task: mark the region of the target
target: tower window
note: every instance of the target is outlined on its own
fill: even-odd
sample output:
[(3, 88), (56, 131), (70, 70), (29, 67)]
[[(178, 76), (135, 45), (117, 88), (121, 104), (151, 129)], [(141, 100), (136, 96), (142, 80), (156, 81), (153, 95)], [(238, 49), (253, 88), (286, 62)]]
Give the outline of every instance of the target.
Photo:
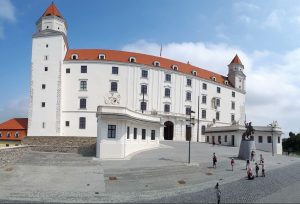
[(219, 121), (220, 119), (220, 112), (216, 112), (216, 120)]
[(202, 119), (205, 119), (206, 117), (206, 110), (203, 109), (201, 112)]
[(116, 82), (111, 82), (111, 91), (116, 92), (118, 91), (118, 83)]
[(216, 98), (216, 106), (219, 107), (220, 107), (220, 99), (218, 98)]
[(202, 125), (201, 128), (201, 134), (204, 135), (205, 135), (205, 128), (206, 130), (205, 125)]
[(46, 123), (44, 122), (42, 122), (42, 128), (44, 129), (46, 127)]
[(80, 80), (80, 90), (82, 91), (86, 91), (87, 89), (87, 81), (86, 80), (82, 80), (81, 82)]
[(186, 115), (190, 115), (191, 113), (191, 107), (186, 107)]
[(141, 93), (146, 95), (147, 93), (147, 85), (143, 84), (142, 86), (141, 84)]
[(81, 98), (80, 101), (80, 109), (86, 109), (86, 98)]
[(81, 66), (81, 73), (87, 73), (87, 66)]
[(112, 74), (113, 74), (117, 75), (118, 73), (119, 68), (114, 66), (112, 68)]
[(116, 138), (116, 125), (108, 125), (108, 138)]
[(170, 97), (170, 88), (165, 88), (165, 97)]
[(129, 60), (130, 63), (136, 63), (136, 58), (134, 57), (130, 57)]
[(186, 92), (186, 101), (191, 101), (191, 92)]
[(207, 102), (207, 96), (206, 95), (202, 95), (202, 104), (206, 104)]
[(48, 48), (48, 44), (46, 44), (46, 48)]
[(221, 93), (221, 88), (219, 87), (217, 87), (217, 93)]
[(202, 84), (202, 89), (205, 90), (207, 90), (207, 84), (205, 83)]
[(191, 86), (192, 84), (192, 80), (191, 79), (187, 79), (187, 86)]
[(42, 102), (41, 105), (41, 107), (45, 107), (45, 102)]
[(234, 110), (235, 110), (235, 102), (232, 101), (231, 104), (231, 109)]
[(68, 127), (70, 126), (70, 122), (69, 121), (65, 121), (65, 126)]
[(232, 97), (235, 97), (235, 92), (233, 90), (232, 95)]
[(46, 84), (42, 84), (42, 89), (45, 89), (46, 88)]
[(70, 73), (70, 68), (66, 68), (66, 73)]
[(44, 71), (48, 71), (48, 67), (44, 67)]
[(141, 104), (141, 110), (144, 111), (147, 109), (147, 103), (145, 102), (141, 102), (140, 106)]
[(48, 56), (46, 54), (44, 57), (45, 62), (46, 61), (48, 60)]
[(235, 115), (233, 113), (231, 116), (231, 121), (233, 122), (235, 119)]

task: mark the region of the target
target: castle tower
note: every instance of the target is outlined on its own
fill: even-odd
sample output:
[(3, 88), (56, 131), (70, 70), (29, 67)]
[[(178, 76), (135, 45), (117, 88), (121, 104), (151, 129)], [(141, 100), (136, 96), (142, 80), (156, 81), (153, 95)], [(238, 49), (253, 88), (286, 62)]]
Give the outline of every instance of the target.
[(28, 136), (60, 136), (61, 94), (61, 72), (64, 58), (68, 48), (66, 33), (67, 33), (67, 26), (65, 20), (53, 3), (51, 4), (39, 19), (36, 24), (36, 32), (33, 36), (32, 45), (32, 58), (31, 79), (30, 100), (28, 128)]
[(228, 75), (228, 79), (231, 84), (237, 89), (241, 90), (245, 92), (246, 88), (245, 86), (245, 82), (246, 76), (243, 71), (244, 71), (244, 66), (239, 58), (237, 53), (231, 62), (228, 66), (229, 70)]

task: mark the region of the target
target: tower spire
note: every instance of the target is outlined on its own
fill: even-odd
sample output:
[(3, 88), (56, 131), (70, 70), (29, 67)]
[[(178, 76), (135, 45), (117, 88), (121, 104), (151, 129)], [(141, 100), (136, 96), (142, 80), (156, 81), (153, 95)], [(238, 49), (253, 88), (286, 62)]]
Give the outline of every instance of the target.
[(42, 17), (49, 16), (56, 16), (63, 19), (63, 17), (55, 5), (53, 1), (52, 2), (50, 5), (43, 14)]
[(237, 54), (236, 54), (234, 58), (233, 59), (230, 64), (241, 64), (242, 66), (242, 63), (240, 59)]

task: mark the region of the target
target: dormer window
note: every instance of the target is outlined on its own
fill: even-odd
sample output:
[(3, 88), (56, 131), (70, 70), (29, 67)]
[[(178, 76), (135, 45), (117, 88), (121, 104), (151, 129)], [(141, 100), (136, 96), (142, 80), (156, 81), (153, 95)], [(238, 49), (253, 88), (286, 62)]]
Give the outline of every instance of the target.
[(99, 54), (98, 59), (101, 60), (105, 60), (105, 54)]
[(197, 71), (192, 71), (192, 75), (197, 76)]
[(178, 71), (178, 66), (176, 65), (172, 65), (172, 69), (175, 71)]
[(229, 83), (228, 80), (225, 80), (224, 83), (226, 85), (230, 84)]
[(216, 81), (216, 77), (215, 78), (214, 76), (210, 78), (214, 81)]
[(160, 62), (158, 61), (154, 61), (153, 64), (154, 66), (159, 67), (160, 67)]
[(136, 63), (136, 58), (134, 57), (130, 57), (129, 60), (130, 63)]
[(78, 55), (76, 54), (72, 54), (71, 59), (73, 60), (77, 60), (78, 59)]

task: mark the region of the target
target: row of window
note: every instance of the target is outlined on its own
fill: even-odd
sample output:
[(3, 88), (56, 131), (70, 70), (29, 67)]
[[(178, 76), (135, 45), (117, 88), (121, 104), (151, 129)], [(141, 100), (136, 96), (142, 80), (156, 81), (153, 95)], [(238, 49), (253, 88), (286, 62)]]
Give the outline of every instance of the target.
[[(263, 136), (258, 136), (258, 143), (263, 143)], [(267, 143), (272, 143), (272, 138), (271, 136), (267, 136)], [(218, 136), (218, 143), (222, 144), (221, 143), (221, 136)], [(226, 136), (225, 134), (224, 139), (225, 144), (228, 140), (227, 139), (227, 135)], [(278, 144), (279, 143), (281, 142), (281, 138), (279, 136), (277, 139)], [(209, 142), (209, 136), (207, 136), (207, 142)], [(212, 141), (214, 141), (214, 136), (212, 136)]]
[[(7, 132), (6, 135), (7, 138), (10, 138), (11, 136), (11, 132)], [(17, 132), (14, 134), (15, 138), (19, 138), (20, 134), (19, 136), (19, 132)], [(0, 132), (0, 139), (2, 136), (2, 132)]]

